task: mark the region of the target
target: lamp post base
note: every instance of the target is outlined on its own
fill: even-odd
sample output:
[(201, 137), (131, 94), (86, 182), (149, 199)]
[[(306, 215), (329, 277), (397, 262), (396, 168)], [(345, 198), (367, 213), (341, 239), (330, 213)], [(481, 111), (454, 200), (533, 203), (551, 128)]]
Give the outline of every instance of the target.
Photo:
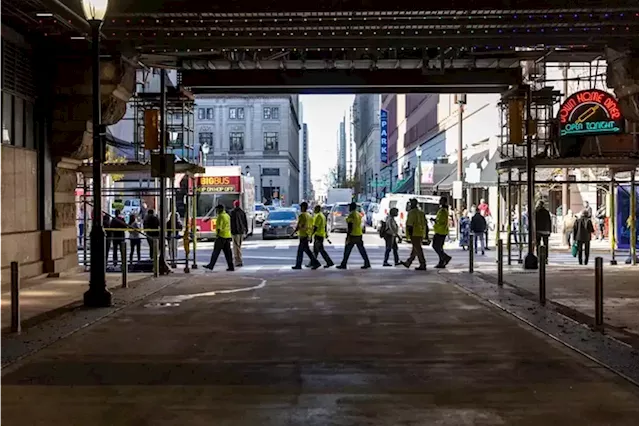
[(112, 293), (105, 288), (91, 288), (84, 293), (83, 297), (84, 305), (87, 307), (97, 308), (100, 307), (110, 307), (112, 304)]
[(524, 269), (529, 270), (534, 270), (538, 269), (538, 258), (532, 253), (528, 253), (525, 258), (524, 261), (523, 265)]

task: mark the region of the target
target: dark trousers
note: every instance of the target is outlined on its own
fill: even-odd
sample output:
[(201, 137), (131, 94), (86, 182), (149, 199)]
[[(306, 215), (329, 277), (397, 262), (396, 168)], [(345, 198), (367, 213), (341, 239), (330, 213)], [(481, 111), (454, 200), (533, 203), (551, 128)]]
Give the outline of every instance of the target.
[(209, 265), (212, 269), (216, 263), (221, 251), (224, 253), (225, 259), (227, 263), (228, 269), (234, 270), (234, 266), (233, 262), (231, 246), (231, 238), (222, 238), (218, 237), (215, 241)]
[(299, 243), (297, 251), (296, 260), (295, 266), (299, 268), (302, 266), (303, 256), (305, 253), (310, 258), (311, 262), (311, 266), (318, 265), (319, 262), (314, 254), (311, 250), (309, 246), (309, 237), (299, 237)]
[(362, 257), (364, 261), (364, 266), (370, 266), (370, 261), (364, 246), (362, 236), (348, 236), (345, 247), (343, 259), (341, 263), (342, 266), (346, 266), (350, 255), (354, 245), (357, 246), (358, 250)]
[(158, 237), (150, 235), (147, 237), (147, 241), (149, 246), (150, 259), (153, 259), (154, 252), (153, 254), (154, 248), (154, 240), (158, 239)]
[[(418, 258), (420, 267), (426, 267), (426, 262), (422, 246), (422, 237), (411, 237), (412, 250), (410, 255), (406, 262), (409, 266), (417, 256)], [(444, 245), (444, 239), (443, 242)]]
[(108, 264), (108, 259), (110, 251), (112, 244), (112, 237), (108, 234), (110, 233), (106, 233), (106, 244), (105, 251), (106, 261)]
[(131, 239), (130, 242), (131, 245), (130, 254), (129, 258), (131, 263), (133, 261), (134, 251), (138, 252), (137, 253), (137, 259), (139, 263), (141, 259), (141, 240), (139, 239)]
[(588, 264), (590, 249), (590, 241), (579, 241), (577, 242), (578, 250), (578, 256), (579, 264), (583, 264), (583, 251), (584, 253), (584, 264), (586, 265)]
[(540, 246), (541, 241), (547, 249), (547, 253), (548, 255), (549, 243), (549, 236), (548, 234), (544, 234), (536, 233), (536, 249), (537, 251)]
[(450, 260), (450, 256), (445, 253), (443, 247), (446, 239), (446, 235), (434, 234), (433, 243), (433, 249), (439, 257), (439, 261), (438, 264), (443, 265), (449, 260)]
[(319, 236), (315, 236), (313, 246), (313, 254), (317, 259), (318, 255), (319, 253), (325, 261), (328, 266), (334, 265), (334, 263), (326, 251), (324, 247), (324, 237)]
[(384, 264), (388, 263), (389, 256), (392, 250), (393, 251), (394, 263), (398, 264), (399, 259), (397, 239), (395, 236), (386, 234), (384, 238), (385, 242)]
[(112, 241), (113, 249), (113, 264), (114, 266), (118, 264), (118, 253), (120, 252), (121, 248), (124, 243), (124, 240), (119, 239), (115, 239)]

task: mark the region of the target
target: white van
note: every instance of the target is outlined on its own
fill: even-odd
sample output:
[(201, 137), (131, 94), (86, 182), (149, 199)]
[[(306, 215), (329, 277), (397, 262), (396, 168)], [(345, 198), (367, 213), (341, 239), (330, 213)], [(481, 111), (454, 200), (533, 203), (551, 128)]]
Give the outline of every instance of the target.
[(380, 202), (378, 212), (373, 215), (373, 225), (378, 231), (381, 224), (385, 219), (389, 213), (390, 209), (394, 207), (398, 209), (398, 215), (397, 220), (399, 227), (401, 237), (406, 238), (406, 217), (410, 206), (408, 201), (415, 197), (418, 201), (418, 205), (425, 214), (430, 231), (430, 234), (432, 234), (433, 223), (431, 219), (435, 219), (439, 206), (440, 197), (436, 196), (405, 194), (387, 194)]

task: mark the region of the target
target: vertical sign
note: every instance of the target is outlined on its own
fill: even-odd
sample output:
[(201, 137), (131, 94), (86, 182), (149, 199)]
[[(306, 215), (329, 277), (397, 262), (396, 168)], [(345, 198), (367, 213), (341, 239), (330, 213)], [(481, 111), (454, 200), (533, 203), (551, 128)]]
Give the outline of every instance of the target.
[(382, 109), (380, 113), (380, 161), (386, 164), (388, 161), (388, 113), (386, 110)]
[(434, 161), (421, 161), (421, 184), (433, 184), (434, 174)]

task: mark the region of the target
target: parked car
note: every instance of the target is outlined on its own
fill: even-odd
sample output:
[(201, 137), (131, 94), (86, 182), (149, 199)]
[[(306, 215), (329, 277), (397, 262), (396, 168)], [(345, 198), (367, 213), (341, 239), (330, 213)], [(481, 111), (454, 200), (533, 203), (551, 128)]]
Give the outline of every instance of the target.
[(333, 207), (333, 204), (326, 204), (324, 205), (323, 205), (321, 210), (325, 217), (328, 217)]
[(291, 208), (296, 210), (298, 213), (299, 215), (301, 211), (300, 205), (298, 204), (293, 204), (292, 203)]
[[(328, 219), (328, 228), (330, 232), (339, 231), (347, 232), (347, 224), (346, 219), (349, 214), (349, 203), (337, 203), (333, 205), (330, 215)], [(363, 209), (361, 204), (357, 204), (357, 212), (361, 215), (362, 219), (362, 232), (365, 233), (366, 229), (365, 213)]]
[(275, 209), (277, 210), (270, 211), (262, 227), (262, 240), (282, 238), (296, 238), (292, 234), (297, 224), (298, 214), (295, 209)]
[(259, 204), (255, 204), (254, 212), (255, 220), (257, 224), (261, 224), (265, 221), (269, 211), (262, 203), (257, 203)]
[(439, 208), (439, 196), (431, 196), (407, 194), (387, 194), (380, 202), (378, 208), (378, 212), (373, 214), (372, 219), (373, 225), (378, 231), (381, 224), (386, 218), (392, 208), (397, 208), (399, 212), (398, 219), (399, 232), (401, 237), (406, 237), (406, 218), (409, 207), (410, 198), (416, 198), (420, 207), (425, 214), (430, 230), (431, 235), (433, 231), (433, 221)]

